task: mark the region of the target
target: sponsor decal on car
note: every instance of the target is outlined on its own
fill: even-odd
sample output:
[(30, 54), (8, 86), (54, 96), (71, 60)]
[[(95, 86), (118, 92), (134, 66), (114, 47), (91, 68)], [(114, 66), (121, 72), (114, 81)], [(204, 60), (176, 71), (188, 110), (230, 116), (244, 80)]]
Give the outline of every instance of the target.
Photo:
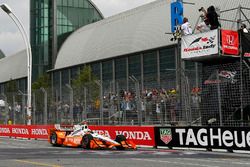
[(160, 139), (166, 144), (167, 144), (172, 141), (172, 133), (170, 128), (161, 128), (160, 131)]
[(67, 137), (65, 138), (65, 142), (69, 143), (73, 143), (77, 144), (81, 145), (80, 144), (82, 140), (81, 136), (77, 137)]

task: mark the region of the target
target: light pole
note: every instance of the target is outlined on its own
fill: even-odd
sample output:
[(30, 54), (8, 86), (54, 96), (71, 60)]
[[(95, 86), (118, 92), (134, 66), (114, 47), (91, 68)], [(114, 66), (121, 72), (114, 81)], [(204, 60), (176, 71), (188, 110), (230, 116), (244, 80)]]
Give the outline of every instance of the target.
[(9, 16), (14, 22), (18, 28), (21, 34), (26, 46), (27, 60), (27, 107), (27, 116), (28, 118), (27, 125), (31, 125), (31, 83), (32, 63), (32, 56), (30, 43), (26, 32), (24, 28), (24, 27), (21, 22), (18, 18), (13, 12), (9, 6), (5, 4), (1, 4), (0, 7), (5, 13), (9, 15)]

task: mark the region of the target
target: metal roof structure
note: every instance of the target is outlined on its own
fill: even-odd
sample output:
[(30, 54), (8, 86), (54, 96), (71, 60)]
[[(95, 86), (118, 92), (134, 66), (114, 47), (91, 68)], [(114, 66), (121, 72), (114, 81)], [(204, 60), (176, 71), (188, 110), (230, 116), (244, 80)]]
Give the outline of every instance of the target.
[(14, 80), (16, 79), (20, 79), (26, 77), (27, 77), (27, 59), (26, 50), (23, 50), (11, 56), (8, 56), (2, 59), (0, 59), (0, 81), (1, 83), (9, 81), (12, 79)]
[[(71, 35), (64, 43), (59, 52), (55, 66), (55, 70), (59, 69), (106, 59), (118, 56), (129, 54), (161, 47), (173, 44), (170, 40), (171, 36), (164, 33), (170, 32), (171, 17), (170, 14), (170, 0), (157, 0), (150, 3), (136, 8), (105, 19), (95, 23), (82, 27)], [(206, 8), (212, 5), (223, 10), (234, 8), (236, 8), (240, 5), (246, 7), (250, 7), (249, 0), (204, 0), (203, 1), (197, 0), (187, 0), (185, 1), (195, 3), (195, 5), (184, 4), (184, 16), (189, 18), (190, 23), (194, 26), (198, 19), (201, 13), (197, 11), (202, 6)], [(237, 11), (228, 12), (222, 13), (221, 17), (231, 19), (237, 19)], [(232, 29), (236, 29), (237, 24), (230, 22), (226, 22), (222, 21), (223, 28)], [(247, 15), (250, 16), (250, 14), (247, 10)]]
[[(170, 41), (171, 35), (165, 34), (166, 32), (170, 32), (170, 0), (156, 0), (156, 1), (116, 15), (112, 16), (100, 21), (83, 27), (74, 32), (65, 42), (59, 52), (55, 67), (55, 70), (91, 62), (110, 58), (152, 49), (170, 45), (175, 43)], [(27, 77), (27, 58), (25, 50), (23, 50), (11, 56), (8, 56), (0, 60), (0, 68), (1, 72), (0, 77), (0, 83), (8, 81), (11, 79), (17, 79)], [(190, 23), (194, 26), (200, 14), (197, 10), (202, 6), (206, 8), (211, 5), (218, 7), (222, 10), (236, 8), (240, 5), (243, 7), (250, 7), (249, 0), (220, 0), (222, 1), (214, 0), (184, 0), (188, 2), (196, 3), (193, 5), (184, 4), (184, 16), (189, 18)], [(221, 17), (231, 19), (237, 19), (238, 15), (237, 10), (222, 13)], [(236, 23), (222, 21), (223, 28), (232, 29), (236, 29), (237, 25)], [(250, 18), (250, 11), (245, 11), (246, 15)], [(248, 23), (245, 24), (249, 27)]]
[(4, 58), (5, 56), (5, 55), (0, 48), (0, 59)]

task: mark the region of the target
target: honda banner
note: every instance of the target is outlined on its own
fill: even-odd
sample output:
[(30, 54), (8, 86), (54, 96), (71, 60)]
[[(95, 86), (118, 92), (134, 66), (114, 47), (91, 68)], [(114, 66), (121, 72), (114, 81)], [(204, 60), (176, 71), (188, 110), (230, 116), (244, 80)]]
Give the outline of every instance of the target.
[(53, 127), (54, 126), (44, 125), (34, 125), (30, 126), (22, 125), (0, 125), (0, 136), (15, 137), (26, 138), (43, 139), (47, 139), (48, 137), (48, 129)]
[(221, 30), (222, 38), (222, 54), (234, 55), (238, 55), (239, 53), (239, 36), (237, 31), (227, 30)]
[(135, 126), (89, 126), (90, 129), (97, 133), (102, 133), (107, 136), (113, 139), (115, 139), (116, 135), (122, 134), (123, 135), (129, 140), (133, 140), (135, 144), (139, 145), (154, 146), (155, 146), (155, 142), (154, 127), (148, 126), (149, 127)]
[(192, 127), (157, 127), (156, 130), (156, 140), (157, 146), (178, 147), (204, 148), (224, 149), (243, 150), (249, 150), (250, 144), (250, 128), (248, 127)]
[[(154, 127), (152, 126), (102, 126), (98, 126), (90, 125), (89, 128), (95, 132), (104, 134), (105, 135), (113, 139), (115, 139), (116, 135), (123, 134), (128, 140), (132, 140), (138, 145), (155, 146), (155, 142)], [(23, 125), (0, 125), (0, 136), (15, 137), (26, 138), (43, 139), (47, 139), (48, 137), (48, 131), (50, 128), (54, 128), (54, 125), (29, 125), (31, 126)]]
[(181, 58), (184, 59), (189, 59), (207, 56), (211, 55), (218, 54), (218, 30), (213, 30), (211, 31), (197, 34), (187, 35), (182, 37), (181, 50)]

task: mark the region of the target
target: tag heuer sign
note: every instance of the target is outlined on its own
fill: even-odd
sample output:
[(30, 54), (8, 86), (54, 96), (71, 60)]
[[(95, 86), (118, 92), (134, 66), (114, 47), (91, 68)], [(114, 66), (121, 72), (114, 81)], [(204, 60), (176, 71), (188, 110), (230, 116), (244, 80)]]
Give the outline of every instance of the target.
[(163, 128), (165, 129), (161, 128), (160, 131), (160, 139), (166, 144), (168, 144), (170, 141), (171, 143), (172, 137), (171, 129), (168, 128), (168, 129)]

